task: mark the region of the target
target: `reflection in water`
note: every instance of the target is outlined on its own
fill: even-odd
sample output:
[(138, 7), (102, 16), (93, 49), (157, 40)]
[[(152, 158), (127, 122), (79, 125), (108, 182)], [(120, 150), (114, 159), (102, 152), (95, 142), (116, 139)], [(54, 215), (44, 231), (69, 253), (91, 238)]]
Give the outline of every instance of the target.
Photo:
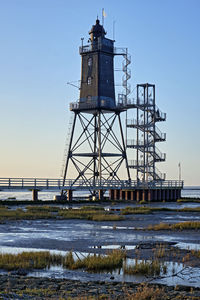
[[(70, 279), (74, 279), (82, 281), (95, 281), (99, 280), (110, 281), (134, 282), (138, 283), (151, 281), (151, 283), (159, 283), (169, 285), (185, 285), (197, 287), (199, 286), (200, 274), (200, 268), (187, 267), (180, 263), (166, 262), (165, 264), (167, 267), (167, 273), (165, 274), (162, 273), (158, 276), (154, 278), (140, 275), (128, 275), (124, 274), (123, 269), (117, 269), (113, 271), (109, 272), (93, 273), (89, 273), (85, 271), (79, 270), (74, 271), (72, 270), (64, 270), (61, 266), (51, 267), (47, 270), (30, 272), (28, 275), (38, 277), (63, 278)], [(127, 259), (126, 262), (127, 264), (131, 265), (135, 264), (135, 259)], [(115, 278), (111, 280), (111, 274)]]

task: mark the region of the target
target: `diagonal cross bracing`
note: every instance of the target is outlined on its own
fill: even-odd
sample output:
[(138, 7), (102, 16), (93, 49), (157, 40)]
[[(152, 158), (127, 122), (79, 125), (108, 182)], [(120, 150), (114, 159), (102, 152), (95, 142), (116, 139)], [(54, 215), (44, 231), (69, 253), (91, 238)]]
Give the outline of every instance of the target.
[[(84, 184), (88, 186), (91, 193), (95, 192), (93, 187), (96, 186), (96, 182), (111, 180), (121, 181), (118, 173), (123, 163), (125, 163), (125, 167), (127, 171), (127, 179), (130, 180), (130, 176), (128, 166), (125, 146), (119, 111), (104, 112), (100, 110), (94, 110), (93, 113), (89, 112), (78, 111), (74, 112), (74, 120), (71, 134), (69, 150), (67, 155), (66, 164), (63, 181), (63, 187), (67, 178), (70, 178), (74, 177), (72, 185), (77, 183), (81, 178), (83, 180)], [(119, 134), (114, 130), (118, 127)]]

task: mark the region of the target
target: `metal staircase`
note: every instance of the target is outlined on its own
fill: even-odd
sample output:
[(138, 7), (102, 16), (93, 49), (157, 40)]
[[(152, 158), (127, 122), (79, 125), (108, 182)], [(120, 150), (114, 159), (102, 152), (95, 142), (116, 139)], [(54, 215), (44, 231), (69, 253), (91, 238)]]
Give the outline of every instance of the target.
[(136, 169), (136, 175), (138, 181), (154, 181), (165, 180), (165, 174), (162, 174), (159, 170), (155, 165), (158, 162), (163, 162), (166, 158), (166, 154), (161, 152), (155, 145), (158, 142), (162, 142), (166, 140), (166, 134), (161, 132), (159, 128), (156, 126), (156, 122), (165, 121), (166, 119), (166, 114), (162, 112), (155, 104), (155, 85), (147, 84), (138, 84), (137, 87), (137, 96), (135, 104), (135, 107), (137, 111), (137, 115), (136, 119), (127, 119), (126, 124), (127, 128), (132, 128), (136, 129), (136, 140), (127, 139), (127, 148), (131, 148), (136, 150), (136, 160), (129, 161), (129, 168)]
[(128, 95), (129, 95), (131, 91), (131, 87), (129, 83), (128, 82), (128, 81), (131, 77), (131, 70), (127, 67), (130, 65), (131, 61), (131, 57), (128, 53), (128, 49), (126, 47), (126, 53), (123, 55), (124, 59), (123, 63), (122, 64), (122, 70), (124, 73), (123, 77), (122, 78), (122, 84), (125, 90), (125, 98), (126, 96), (125, 100), (127, 104), (128, 101)]

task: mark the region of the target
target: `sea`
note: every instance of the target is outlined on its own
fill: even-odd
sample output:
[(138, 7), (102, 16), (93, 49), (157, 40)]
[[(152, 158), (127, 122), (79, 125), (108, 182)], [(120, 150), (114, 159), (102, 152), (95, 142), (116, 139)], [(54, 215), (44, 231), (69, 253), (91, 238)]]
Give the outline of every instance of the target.
[[(31, 202), (32, 198), (32, 192), (30, 191), (17, 191), (12, 190), (8, 191), (1, 191), (0, 194), (0, 200), (30, 200)], [(189, 187), (184, 187), (184, 188), (181, 193), (181, 197), (190, 198), (200, 198), (200, 186), (194, 186), (196, 187), (191, 186)], [(53, 200), (54, 198), (54, 196), (59, 195), (59, 192), (51, 191), (42, 191), (38, 193), (38, 196), (39, 200), (47, 201), (49, 200)], [(78, 199), (80, 197), (86, 196), (85, 197), (89, 196), (89, 193), (85, 192), (74, 192), (73, 196), (74, 195)]]

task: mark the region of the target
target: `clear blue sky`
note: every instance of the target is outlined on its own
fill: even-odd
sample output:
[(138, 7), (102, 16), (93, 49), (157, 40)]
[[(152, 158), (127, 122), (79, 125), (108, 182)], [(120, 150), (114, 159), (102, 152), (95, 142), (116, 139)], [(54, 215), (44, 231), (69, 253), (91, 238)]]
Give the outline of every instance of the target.
[(167, 133), (167, 142), (160, 145), (160, 149), (167, 153), (167, 162), (161, 165), (161, 170), (167, 171), (167, 179), (178, 179), (178, 162), (182, 163), (182, 176), (187, 185), (200, 185), (200, 139), (199, 135), (200, 125), (200, 95), (199, 91), (200, 83), (200, 0), (168, 0), (98, 1), (36, 0), (0, 0), (0, 126), (1, 130), (0, 141), (1, 145), (0, 154), (0, 177), (59, 177), (60, 173), (69, 116), (68, 106), (70, 102), (78, 99), (78, 91), (74, 88), (67, 86), (66, 81), (80, 80), (80, 59), (78, 51), (81, 36), (87, 38), (89, 30), (94, 23), (97, 15), (101, 16), (101, 10), (103, 6), (106, 12), (105, 27), (108, 33), (108, 37), (112, 38), (112, 26), (115, 19), (115, 31), (116, 47), (127, 46), (132, 57), (131, 69), (132, 73), (131, 86), (145, 82), (156, 83), (157, 105), (167, 113), (167, 122), (160, 127)]

